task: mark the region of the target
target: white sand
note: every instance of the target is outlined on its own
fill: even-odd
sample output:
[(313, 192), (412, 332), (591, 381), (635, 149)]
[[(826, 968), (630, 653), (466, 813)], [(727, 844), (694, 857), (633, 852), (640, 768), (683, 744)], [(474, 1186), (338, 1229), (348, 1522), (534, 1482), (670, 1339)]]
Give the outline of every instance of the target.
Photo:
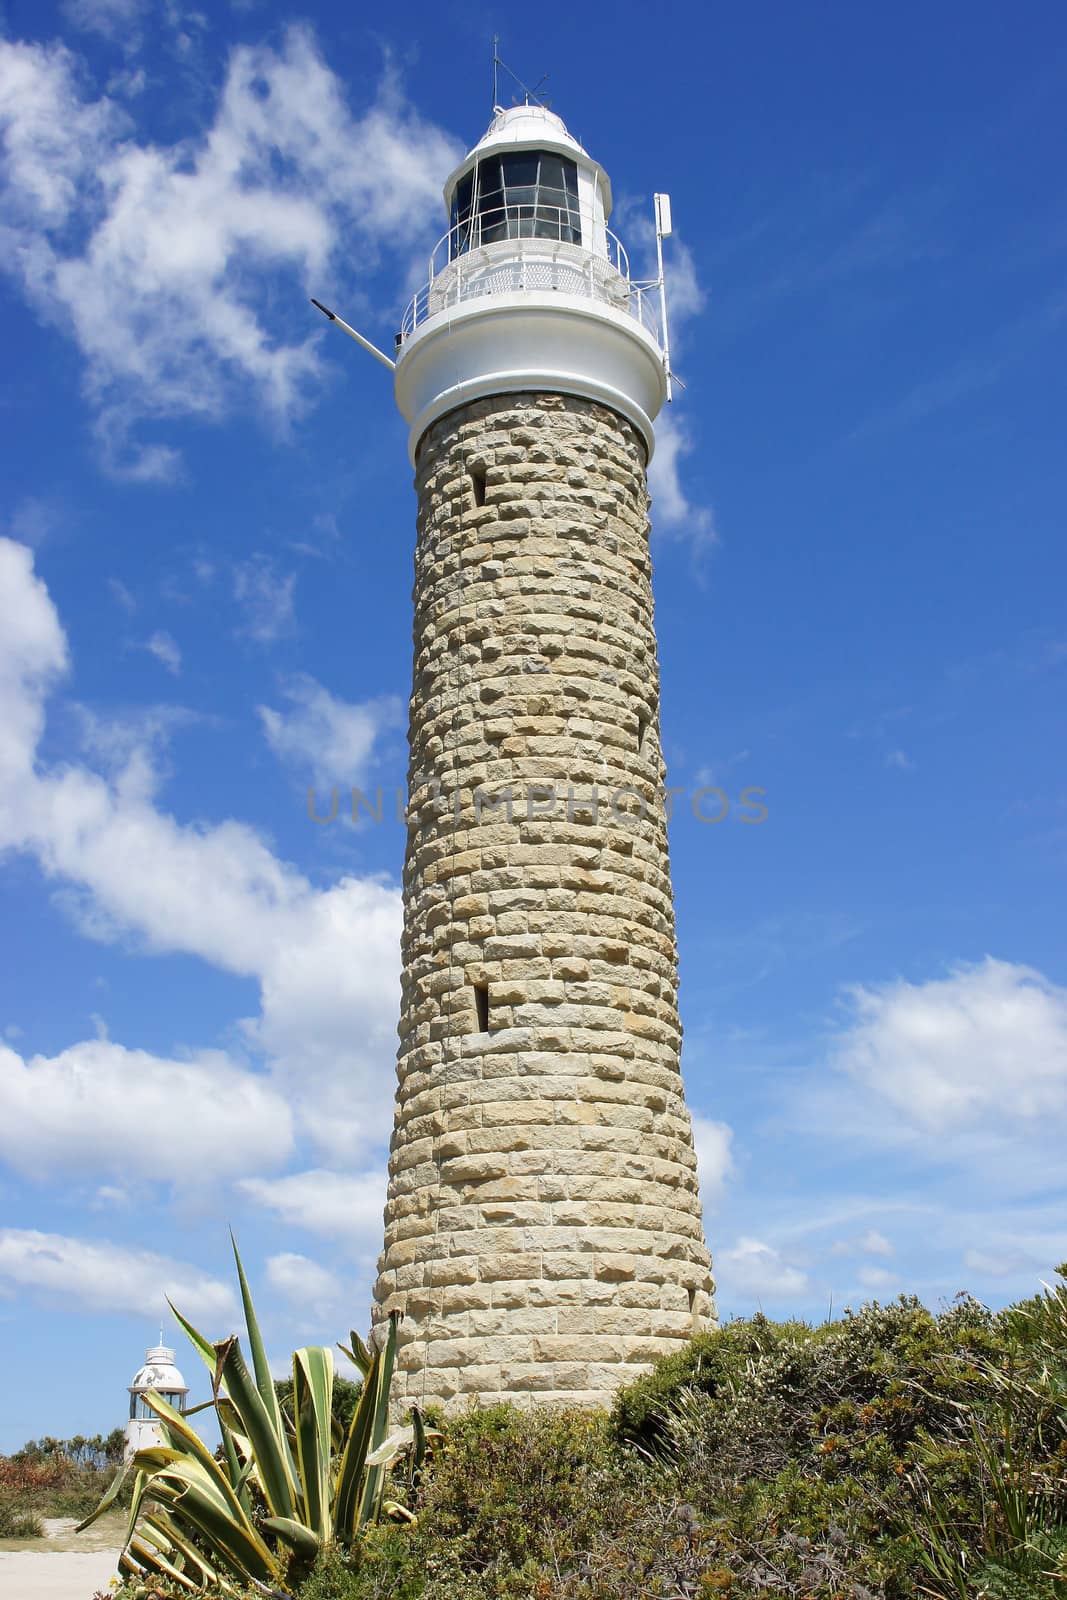
[(0, 1597), (4, 1600), (91, 1600), (96, 1591), (106, 1591), (110, 1580), (116, 1573), (117, 1551), (74, 1552), (49, 1550), (16, 1551), (0, 1551)]

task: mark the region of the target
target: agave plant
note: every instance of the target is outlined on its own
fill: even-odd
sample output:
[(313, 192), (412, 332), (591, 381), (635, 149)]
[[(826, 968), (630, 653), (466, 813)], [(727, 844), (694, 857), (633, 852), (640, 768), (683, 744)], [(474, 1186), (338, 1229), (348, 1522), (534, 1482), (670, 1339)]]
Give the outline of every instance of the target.
[(162, 1444), (139, 1451), (116, 1477), (96, 1510), (78, 1527), (81, 1532), (114, 1503), (129, 1473), (133, 1474), (132, 1502), (119, 1567), (124, 1576), (164, 1578), (184, 1591), (237, 1596), (251, 1588), (280, 1597), (288, 1571), (304, 1572), (328, 1543), (353, 1546), (367, 1526), (383, 1516), (413, 1520), (409, 1510), (385, 1497), (390, 1466), (406, 1453), (411, 1476), (418, 1472), (426, 1451), (427, 1431), (415, 1407), (410, 1426), (388, 1433), (389, 1394), (396, 1348), (398, 1317), (391, 1316), (384, 1338), (372, 1352), (353, 1331), (350, 1346), (338, 1346), (362, 1372), (361, 1392), (345, 1438), (332, 1420), (333, 1354), (327, 1347), (307, 1347), (294, 1352), (292, 1416), (285, 1413), (278, 1399), (240, 1256), (233, 1243), (252, 1364), (250, 1373), (236, 1335), (212, 1344), (175, 1307), (171, 1309), (211, 1374), (213, 1397), (202, 1409), (214, 1408), (221, 1436), (221, 1460), (208, 1448), (187, 1419), (152, 1390), (144, 1397), (159, 1421)]

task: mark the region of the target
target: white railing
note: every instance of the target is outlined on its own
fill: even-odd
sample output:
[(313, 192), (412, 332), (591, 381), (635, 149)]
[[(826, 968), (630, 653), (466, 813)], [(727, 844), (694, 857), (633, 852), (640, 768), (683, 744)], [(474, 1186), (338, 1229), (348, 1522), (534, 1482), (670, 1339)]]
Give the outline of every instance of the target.
[[(414, 296), (406, 309), (397, 343), (400, 349), (426, 319), (447, 308), (483, 296), (521, 291), (555, 291), (600, 301), (632, 316), (660, 343), (658, 281), (631, 280), (627, 252), (619, 239), (600, 224), (601, 251), (592, 250), (573, 239), (581, 227), (577, 209), (509, 204), (450, 230), (438, 242), (429, 260), (429, 280)], [(585, 220), (586, 236), (592, 231), (591, 221)]]
[(429, 258), (429, 279), (430, 283), (457, 258), (489, 245), (521, 239), (531, 239), (581, 246), (583, 239), (595, 239), (598, 233), (602, 234), (608, 260), (623, 277), (629, 279), (629, 264), (627, 254), (620, 240), (600, 222), (599, 226), (589, 211), (580, 209), (576, 203), (563, 206), (547, 204), (540, 200), (536, 203), (512, 201), (471, 214), (467, 221), (453, 226), (437, 243)]

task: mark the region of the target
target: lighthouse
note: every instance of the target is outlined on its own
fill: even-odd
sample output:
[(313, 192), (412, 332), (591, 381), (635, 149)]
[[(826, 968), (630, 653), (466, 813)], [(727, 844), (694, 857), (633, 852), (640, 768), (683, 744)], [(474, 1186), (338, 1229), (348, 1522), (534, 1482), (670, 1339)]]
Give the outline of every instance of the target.
[(129, 1387), (129, 1413), (124, 1432), (124, 1460), (129, 1461), (140, 1450), (162, 1444), (162, 1435), (156, 1415), (146, 1402), (145, 1396), (152, 1390), (178, 1411), (182, 1411), (189, 1389), (175, 1363), (175, 1350), (160, 1343), (146, 1350), (144, 1364), (138, 1369)]
[[(394, 391), (409, 430), (418, 502), (398, 1087), (375, 1318), (403, 1311), (396, 1384), (404, 1402), (605, 1403), (618, 1387), (714, 1320), (710, 1264), (703, 1234), (692, 1132), (681, 1079), (676, 945), (663, 790), (646, 473), (670, 379), (661, 281), (638, 282), (610, 222), (609, 176), (548, 108), (528, 103), (501, 111), (444, 186), (449, 225), (397, 336)], [(667, 197), (658, 197), (658, 232), (669, 232)]]

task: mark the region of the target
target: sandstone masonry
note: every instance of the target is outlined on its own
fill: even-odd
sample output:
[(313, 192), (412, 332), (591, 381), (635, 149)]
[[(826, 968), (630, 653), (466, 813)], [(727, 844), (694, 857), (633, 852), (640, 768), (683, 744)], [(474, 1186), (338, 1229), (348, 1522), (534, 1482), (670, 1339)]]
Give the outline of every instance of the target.
[(403, 1401), (452, 1404), (472, 1398), (596, 1403), (714, 1318), (708, 1253), (703, 1239), (691, 1126), (680, 1079), (676, 947), (664, 816), (644, 443), (626, 420), (589, 400), (523, 393), (475, 402), (437, 421), (419, 443), (410, 788), (397, 1107), (375, 1317), (404, 1310), (396, 1390)]

